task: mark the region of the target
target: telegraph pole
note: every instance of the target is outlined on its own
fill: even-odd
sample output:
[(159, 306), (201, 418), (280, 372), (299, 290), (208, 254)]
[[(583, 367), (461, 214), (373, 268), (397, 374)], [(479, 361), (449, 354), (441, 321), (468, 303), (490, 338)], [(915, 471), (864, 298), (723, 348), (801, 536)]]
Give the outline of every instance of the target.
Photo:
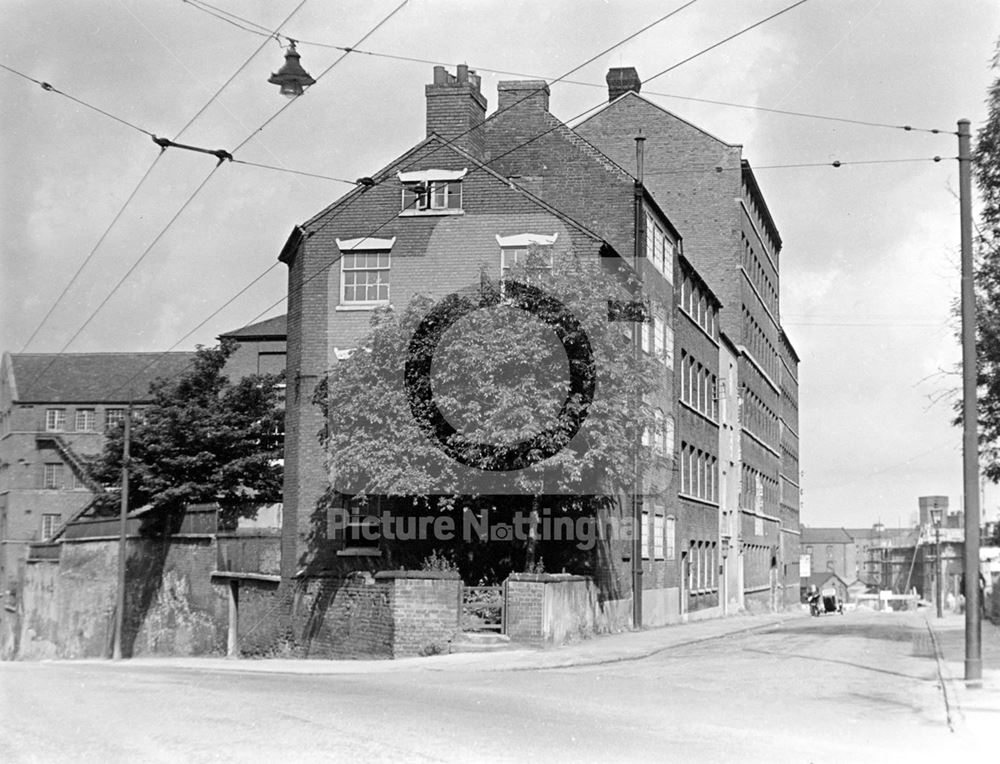
[(126, 540), (129, 487), (130, 436), (132, 412), (132, 407), (130, 402), (124, 422), (124, 431), (122, 465), (118, 563), (113, 652), (113, 660), (122, 660), (122, 638), (125, 602)]
[(961, 305), (962, 327), (963, 425), (964, 539), (965, 602), (965, 680), (968, 684), (979, 685), (982, 679), (981, 635), (981, 608), (979, 582), (980, 509), (979, 504), (976, 322), (972, 243), (970, 121), (964, 118), (958, 121), (961, 252)]

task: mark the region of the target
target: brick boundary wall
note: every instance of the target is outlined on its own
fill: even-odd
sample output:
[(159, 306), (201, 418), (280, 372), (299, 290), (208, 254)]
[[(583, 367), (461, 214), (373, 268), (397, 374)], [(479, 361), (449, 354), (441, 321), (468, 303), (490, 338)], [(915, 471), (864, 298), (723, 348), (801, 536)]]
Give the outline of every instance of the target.
[(513, 574), (506, 581), (507, 633), (511, 641), (552, 646), (580, 640), (599, 634), (620, 632), (631, 628), (631, 599), (605, 599), (592, 577), (566, 574)]
[(291, 616), (291, 627), (295, 655), (308, 658), (401, 658), (447, 652), (450, 641), (458, 631), (463, 584), (457, 573), (432, 572), (399, 570), (374, 573), (358, 572), (345, 577), (311, 578), (300, 583)]
[(392, 587), (392, 610), (394, 629), (392, 658), (409, 657), (447, 652), (449, 643), (460, 629), (460, 619), (462, 606), (463, 584), (457, 573), (442, 573), (415, 571), (386, 571), (375, 574), (376, 583), (384, 583)]

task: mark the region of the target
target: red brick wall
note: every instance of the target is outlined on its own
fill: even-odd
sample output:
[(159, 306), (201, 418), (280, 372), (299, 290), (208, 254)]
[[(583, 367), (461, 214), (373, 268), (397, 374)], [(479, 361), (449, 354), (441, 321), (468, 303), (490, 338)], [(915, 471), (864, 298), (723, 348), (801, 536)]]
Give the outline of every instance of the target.
[(292, 634), (295, 644), (295, 653), (302, 657), (331, 658), (391, 658), (394, 631), (392, 615), (392, 587), (360, 575), (347, 578), (314, 578), (305, 582), (295, 597), (292, 615)]
[(506, 633), (513, 642), (535, 643), (542, 642), (544, 635), (544, 605), (545, 583), (538, 581), (509, 579), (506, 584), (506, 614), (507, 626)]
[(304, 657), (331, 658), (398, 658), (447, 652), (449, 642), (458, 630), (462, 582), (455, 576), (417, 572), (393, 571), (371, 575), (355, 574), (347, 578), (315, 578), (304, 582), (296, 598), (291, 620), (296, 653)]
[[(462, 594), (462, 582), (457, 578), (430, 578), (418, 577), (426, 574), (413, 573), (391, 579), (393, 588), (392, 611), (394, 622), (392, 657), (397, 658), (447, 652), (449, 642), (459, 630)], [(376, 577), (400, 575), (391, 573), (379, 573)]]

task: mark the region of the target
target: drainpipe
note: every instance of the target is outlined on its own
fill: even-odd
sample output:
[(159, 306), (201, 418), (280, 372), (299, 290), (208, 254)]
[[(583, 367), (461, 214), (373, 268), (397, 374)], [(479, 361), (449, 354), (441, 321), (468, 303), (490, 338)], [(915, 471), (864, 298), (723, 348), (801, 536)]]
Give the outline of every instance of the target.
[[(638, 629), (642, 628), (643, 622), (642, 599), (642, 583), (643, 577), (642, 558), (645, 530), (642, 525), (642, 507), (640, 493), (642, 486), (642, 478), (639, 468), (639, 450), (641, 442), (641, 431), (637, 427), (633, 447), (633, 483), (632, 506), (633, 529), (632, 570), (633, 611), (633, 628)], [(641, 297), (642, 273), (642, 259), (644, 255), (644, 233), (645, 221), (643, 201), (644, 147), (645, 137), (640, 134), (636, 139), (636, 159), (637, 173), (634, 185), (634, 212), (635, 216), (634, 257), (634, 268), (640, 287)], [(645, 331), (642, 322), (634, 322), (633, 327), (633, 351), (636, 361), (640, 360), (641, 348), (641, 339), (640, 332)]]

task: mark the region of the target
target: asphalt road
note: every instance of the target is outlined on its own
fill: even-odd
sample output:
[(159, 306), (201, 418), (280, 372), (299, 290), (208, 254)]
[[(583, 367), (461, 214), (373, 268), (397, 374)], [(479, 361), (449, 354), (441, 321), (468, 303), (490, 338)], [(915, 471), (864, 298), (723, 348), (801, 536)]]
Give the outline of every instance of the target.
[(767, 630), (670, 649), (644, 659), (603, 665), (547, 670), (490, 672), (455, 669), (322, 676), (198, 671), (177, 668), (65, 662), (0, 664), (0, 759), (7, 761), (446, 761), (765, 761), (770, 762), (947, 761), (977, 745), (952, 708), (952, 733), (929, 645), (891, 619), (850, 615), (793, 621)]

